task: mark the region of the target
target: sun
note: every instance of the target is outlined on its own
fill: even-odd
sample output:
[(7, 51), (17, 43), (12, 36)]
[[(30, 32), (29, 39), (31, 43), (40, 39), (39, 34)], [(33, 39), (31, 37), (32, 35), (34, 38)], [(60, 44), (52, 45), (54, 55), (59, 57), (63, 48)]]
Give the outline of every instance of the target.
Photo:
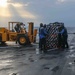
[(0, 7), (6, 7), (7, 4), (7, 0), (0, 0)]

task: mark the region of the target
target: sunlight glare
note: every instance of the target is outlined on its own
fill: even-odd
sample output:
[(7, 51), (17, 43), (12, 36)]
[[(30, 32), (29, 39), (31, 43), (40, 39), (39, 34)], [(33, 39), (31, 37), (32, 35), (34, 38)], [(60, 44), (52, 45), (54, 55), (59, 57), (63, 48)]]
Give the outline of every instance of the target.
[(6, 7), (7, 4), (7, 0), (0, 0), (0, 7)]

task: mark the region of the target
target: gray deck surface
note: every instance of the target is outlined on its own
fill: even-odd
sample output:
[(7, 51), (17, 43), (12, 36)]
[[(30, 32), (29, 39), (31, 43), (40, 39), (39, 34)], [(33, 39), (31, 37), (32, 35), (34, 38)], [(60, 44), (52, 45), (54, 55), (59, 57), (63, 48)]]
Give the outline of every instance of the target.
[(63, 51), (59, 50), (51, 50), (47, 52), (49, 53), (43, 54), (36, 54), (36, 45), (38, 44), (34, 44), (32, 47), (31, 45), (26, 47), (21, 47), (17, 45), (10, 45), (10, 44), (7, 46), (0, 47), (0, 75), (13, 75), (11, 74), (16, 73), (16, 75), (75, 75), (75, 38), (72, 39), (68, 41), (70, 41), (69, 43), (70, 47), (69, 49), (61, 50)]

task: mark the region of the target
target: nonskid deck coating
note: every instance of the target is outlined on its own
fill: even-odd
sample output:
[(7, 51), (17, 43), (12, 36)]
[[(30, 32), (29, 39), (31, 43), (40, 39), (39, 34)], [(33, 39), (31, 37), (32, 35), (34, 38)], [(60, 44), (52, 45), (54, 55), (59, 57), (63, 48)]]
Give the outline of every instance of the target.
[(75, 57), (75, 45), (74, 41), (75, 42), (74, 38), (70, 40), (71, 42), (69, 43), (70, 47), (69, 49), (65, 49), (64, 51), (62, 50), (63, 51), (59, 50), (52, 50), (54, 51), (50, 50), (52, 51), (49, 50), (47, 54), (36, 54), (36, 47), (39, 45), (37, 44), (32, 45), (34, 46), (23, 47), (15, 46), (14, 48), (14, 45), (9, 46), (11, 45), (9, 45), (7, 49), (6, 47), (4, 48), (0, 48), (0, 75), (12, 75), (14, 73), (17, 75), (75, 75), (75, 61), (74, 63)]

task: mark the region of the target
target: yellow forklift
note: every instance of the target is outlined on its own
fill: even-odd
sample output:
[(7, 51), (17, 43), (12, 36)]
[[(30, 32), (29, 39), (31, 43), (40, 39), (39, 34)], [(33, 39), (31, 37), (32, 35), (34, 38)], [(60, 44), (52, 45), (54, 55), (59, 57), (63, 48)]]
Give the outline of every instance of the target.
[(21, 22), (8, 22), (8, 29), (4, 27), (0, 27), (0, 43), (3, 44), (7, 41), (15, 41), (17, 44), (17, 42), (21, 45), (26, 45), (36, 41), (37, 29), (34, 29), (34, 23), (32, 22), (27, 23), (29, 24), (28, 28), (28, 32), (27, 33), (25, 26), (24, 28), (25, 25)]

